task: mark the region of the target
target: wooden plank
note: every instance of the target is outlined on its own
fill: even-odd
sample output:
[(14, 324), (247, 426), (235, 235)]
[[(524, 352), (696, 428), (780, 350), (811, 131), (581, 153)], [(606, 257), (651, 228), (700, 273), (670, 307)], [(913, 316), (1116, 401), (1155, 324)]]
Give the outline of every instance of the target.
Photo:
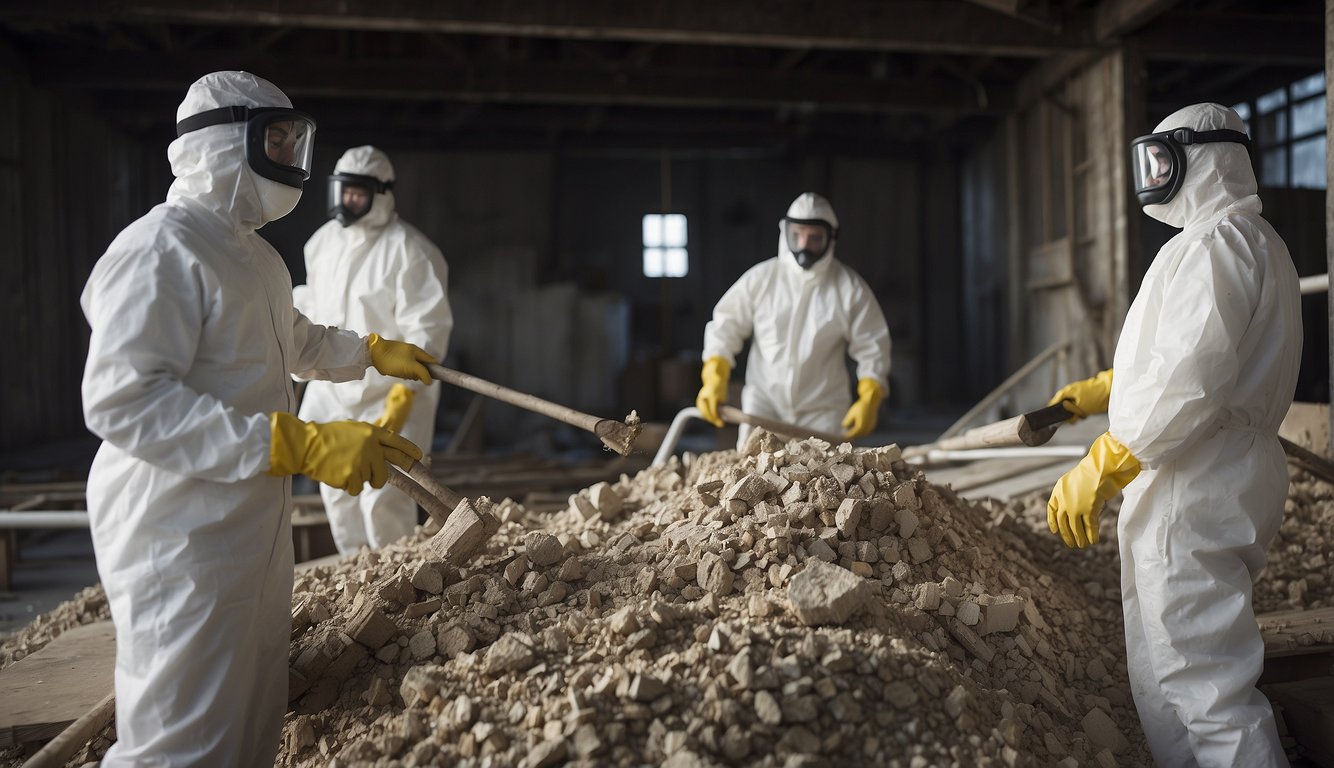
[(1265, 657), (1269, 658), (1330, 652), (1334, 650), (1334, 608), (1274, 612), (1258, 615), (1257, 619), (1265, 645)]
[(1068, 458), (1066, 461), (973, 487), (960, 495), (970, 499), (977, 499), (987, 497), (1006, 500), (1030, 493), (1045, 490), (1049, 491), (1060, 477), (1078, 462)]
[(936, 469), (927, 468), (925, 471), (929, 480), (934, 483), (950, 485), (956, 492), (961, 493), (1046, 468), (1059, 463), (1063, 466), (1068, 466), (1070, 460), (1066, 457), (1036, 457), (1031, 459), (998, 459), (973, 462), (961, 467), (948, 467)]
[(133, 24), (161, 23), (205, 25), (279, 26), (294, 28), (373, 30), (594, 40), (620, 40), (649, 43), (807, 49), (905, 51), (1032, 57), (1092, 44), (1093, 16), (1083, 12), (1063, 12), (1060, 27), (1046, 28), (959, 0), (879, 0), (864, 2), (786, 3), (778, 13), (768, 0), (677, 0), (673, 4), (619, 3), (611, 14), (604, 4), (573, 0), (537, 3), (387, 3), (376, 0), (342, 0), (334, 6), (319, 0), (292, 0), (279, 4), (266, 0), (231, 0), (224, 4), (202, 4), (192, 0), (141, 0), (128, 4), (108, 4), (100, 0), (65, 0), (58, 4), (33, 0), (9, 0), (0, 6), (0, 19)]
[(52, 738), (99, 703), (114, 688), (115, 633), (111, 621), (103, 621), (70, 629), (43, 648), (0, 672), (0, 689), (6, 693), (0, 700), (0, 748)]
[(1267, 687), (1268, 696), (1278, 705), (1289, 733), (1302, 748), (1303, 764), (1311, 764), (1319, 766), (1334, 766), (1334, 677), (1325, 675), (1314, 678), (1277, 684)]

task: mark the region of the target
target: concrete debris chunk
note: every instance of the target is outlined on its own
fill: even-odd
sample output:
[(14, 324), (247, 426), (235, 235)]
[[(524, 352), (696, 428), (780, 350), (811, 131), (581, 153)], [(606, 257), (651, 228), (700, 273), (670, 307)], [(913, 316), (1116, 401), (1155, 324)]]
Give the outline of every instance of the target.
[(624, 507), (624, 502), (608, 482), (601, 482), (591, 487), (589, 491), (591, 501), (603, 521), (615, 520), (621, 513)]
[(524, 541), (525, 549), (528, 559), (535, 568), (545, 568), (560, 561), (565, 550), (555, 536), (539, 531), (533, 531), (526, 535)]
[(503, 636), (486, 651), (483, 669), (490, 674), (495, 675), (507, 672), (522, 671), (532, 666), (536, 661), (531, 644), (511, 633)]
[(1107, 714), (1101, 708), (1094, 708), (1088, 712), (1081, 722), (1083, 730), (1090, 740), (1096, 747), (1109, 749), (1113, 754), (1121, 754), (1129, 748), (1129, 744), (1125, 737)]
[(808, 559), (803, 570), (791, 579), (788, 594), (790, 605), (800, 621), (809, 626), (825, 624), (841, 624), (853, 615), (862, 610), (871, 597), (870, 583), (845, 569), (814, 559)]

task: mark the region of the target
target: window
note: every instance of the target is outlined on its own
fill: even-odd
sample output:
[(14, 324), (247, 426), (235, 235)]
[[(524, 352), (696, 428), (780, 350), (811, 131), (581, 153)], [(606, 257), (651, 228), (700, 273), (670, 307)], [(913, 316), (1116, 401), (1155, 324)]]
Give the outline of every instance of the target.
[(1254, 153), (1261, 186), (1326, 189), (1326, 90), (1324, 73), (1320, 72), (1303, 78), (1287, 86), (1262, 95), (1254, 100), (1233, 107), (1246, 123), (1254, 142)]
[(687, 222), (685, 214), (645, 214), (642, 221), (643, 245), (643, 272), (646, 277), (684, 277), (688, 274)]

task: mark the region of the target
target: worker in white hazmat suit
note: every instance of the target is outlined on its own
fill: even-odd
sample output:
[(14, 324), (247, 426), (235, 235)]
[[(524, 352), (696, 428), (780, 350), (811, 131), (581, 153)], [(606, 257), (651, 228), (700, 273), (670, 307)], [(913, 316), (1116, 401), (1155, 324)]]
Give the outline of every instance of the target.
[(1298, 279), (1285, 243), (1263, 217), (1243, 122), (1231, 109), (1212, 103), (1180, 109), (1132, 145), (1137, 196), (1147, 214), (1182, 230), (1159, 250), (1129, 311), (1116, 348), (1113, 369), (1063, 388), (1056, 396), (1076, 417), (1107, 410), (1111, 428), (1092, 445), (1089, 454), (1057, 483), (1048, 506), (1049, 526), (1071, 546), (1087, 546), (1098, 541), (1098, 515), (1105, 501), (1125, 488), (1118, 526), (1128, 667), (1133, 695), (1150, 748), (1158, 766), (1286, 766), (1269, 702), (1255, 687), (1263, 665), (1263, 646), (1252, 609), (1252, 581), (1266, 563), (1265, 549), (1280, 526), (1289, 478), (1277, 430), (1294, 397), (1302, 340)]
[[(364, 333), (371, 330), (413, 343), (441, 360), (446, 352), (453, 321), (446, 291), (448, 268), (438, 248), (421, 232), (400, 218), (395, 210), (394, 170), (386, 153), (369, 145), (346, 150), (329, 179), (329, 220), (315, 232), (305, 246), (307, 284), (294, 289), (295, 307), (314, 322)], [(306, 387), (299, 413), (302, 418), (319, 421), (342, 418), (373, 421), (428, 449), (432, 441), (441, 385), (402, 381), (371, 372), (362, 380), (345, 383), (314, 381)], [(418, 519), (415, 501), (396, 489), (369, 489), (355, 497), (328, 485), (320, 488), (338, 551), (347, 554), (367, 545), (375, 549), (411, 533)]]
[(384, 373), (427, 381), (430, 356), (410, 344), (314, 325), (292, 307), (289, 273), (279, 255), (254, 230), (293, 210), (309, 172), (314, 123), (269, 82), (245, 72), (217, 72), (194, 82), (177, 112), (178, 137), (167, 150), (175, 178), (165, 201), (125, 229), (96, 264), (81, 299), (92, 332), (82, 388), (86, 425), (103, 440), (90, 472), (87, 497), (97, 564), (116, 628), (116, 741), (102, 766), (272, 766), (286, 709), (293, 559), (290, 475), (300, 473), (355, 493), (363, 484), (384, 485), (389, 463), (406, 466), (422, 454), (411, 442), (380, 427), (361, 422), (305, 423), (293, 416), (292, 373), (341, 380), (360, 378), (370, 365)]
[[(828, 200), (818, 194), (804, 193), (793, 201), (781, 222), (777, 256), (751, 267), (720, 299), (704, 332), (702, 387), (695, 402), (705, 419), (721, 428), (718, 408), (726, 399), (728, 381), (737, 356), (748, 338), (751, 342), (741, 406), (744, 412), (826, 432), (837, 432), (842, 425), (849, 440), (869, 434), (875, 426), (878, 408), (888, 391), (891, 340), (884, 315), (868, 283), (834, 255), (839, 222)], [(848, 355), (856, 362), (857, 399), (851, 403), (845, 361)], [(742, 426), (740, 440), (744, 441), (749, 429)]]

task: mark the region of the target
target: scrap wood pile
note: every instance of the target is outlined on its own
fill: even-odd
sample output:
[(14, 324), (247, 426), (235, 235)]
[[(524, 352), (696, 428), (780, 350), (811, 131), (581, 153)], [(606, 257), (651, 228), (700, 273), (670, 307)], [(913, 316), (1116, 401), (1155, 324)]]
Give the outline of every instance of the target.
[[(964, 501), (902, 462), (895, 447), (865, 450), (811, 440), (785, 442), (758, 430), (743, 452), (703, 454), (579, 492), (564, 512), (537, 518), (512, 501), (475, 503), (504, 523), (468, 563), (446, 562), (431, 545), (431, 528), (393, 546), (298, 575), (294, 594), (289, 712), (278, 764), (290, 766), (419, 765), (817, 765), (1137, 765), (1148, 763), (1125, 678), (1115, 547), (1069, 551), (1045, 531), (1045, 496), (1011, 504)], [(24, 632), (0, 646), (4, 665), (44, 642)], [(92, 589), (85, 594), (71, 625), (106, 612)]]

